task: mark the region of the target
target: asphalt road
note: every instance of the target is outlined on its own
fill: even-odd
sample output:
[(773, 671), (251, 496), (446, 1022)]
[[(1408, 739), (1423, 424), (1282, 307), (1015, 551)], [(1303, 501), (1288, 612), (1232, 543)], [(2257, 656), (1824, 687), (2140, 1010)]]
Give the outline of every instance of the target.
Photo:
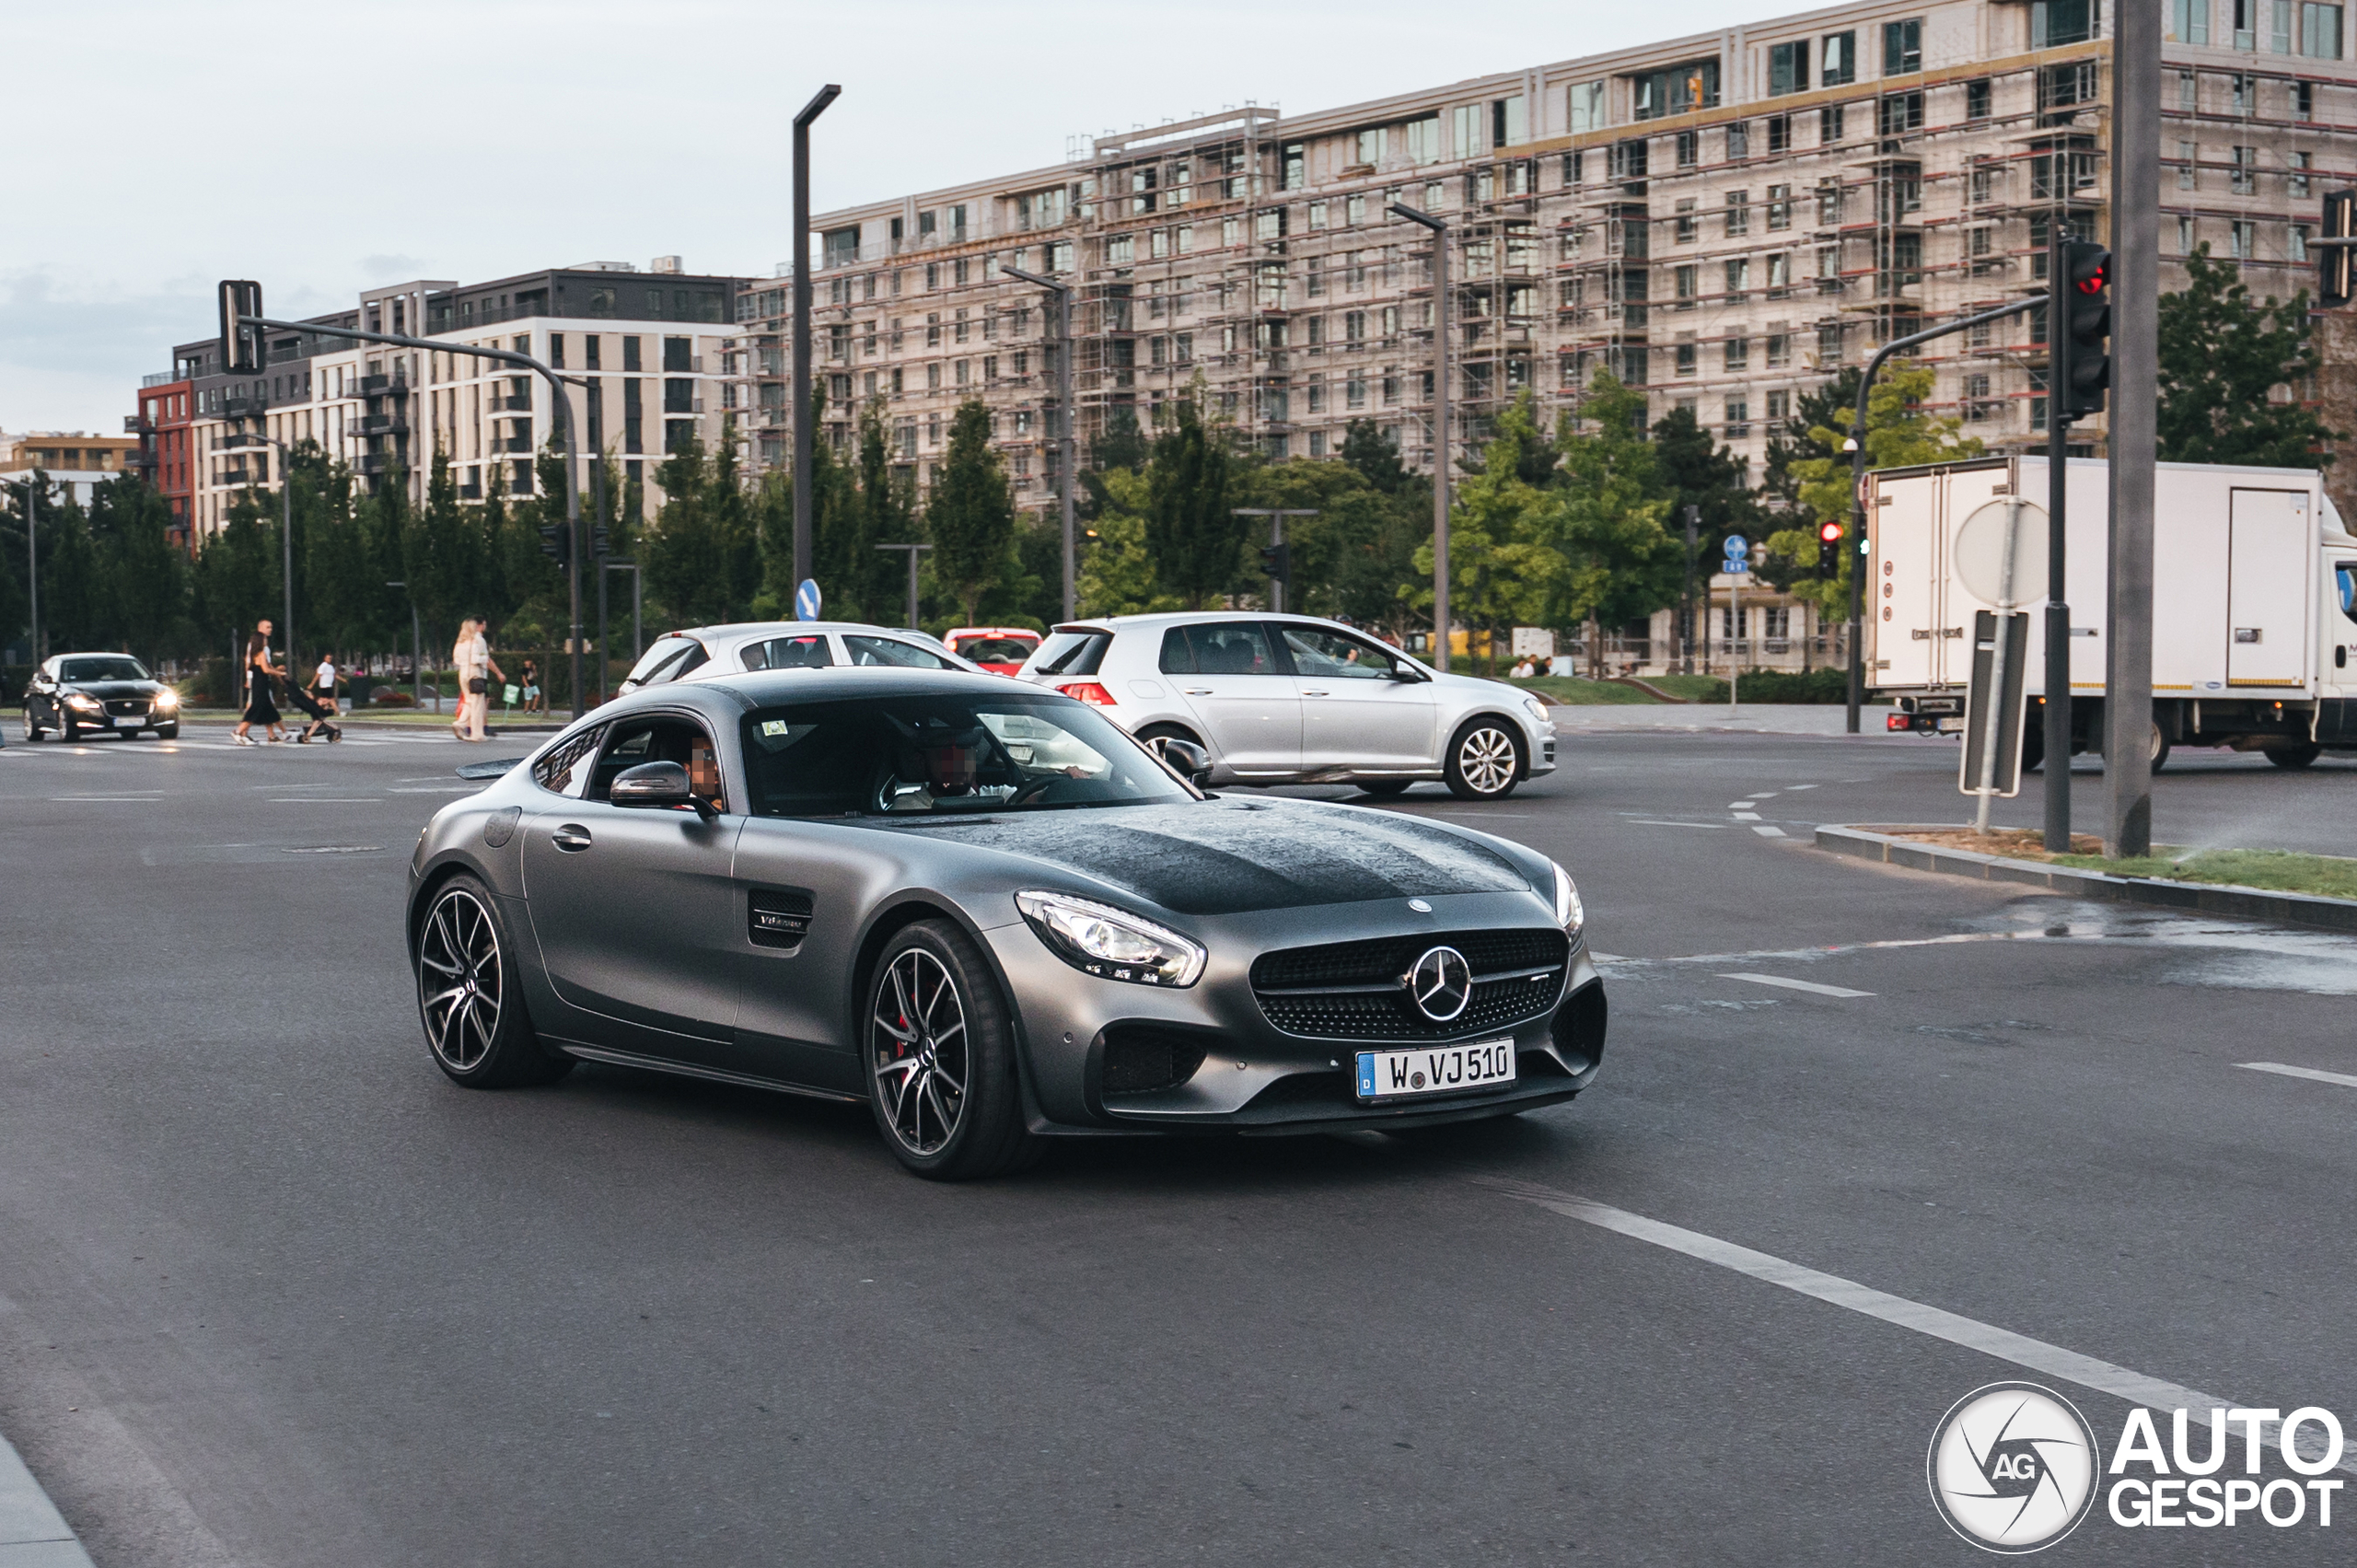
[[(2357, 1075), (2357, 941), (2117, 909), (1838, 859), (1806, 847), (1814, 822), (1960, 819), (1952, 746), (1908, 738), (1589, 733), (1557, 774), (1490, 808), (1418, 789), (1399, 805), (1527, 841), (1574, 869), (1609, 980), (1615, 1023), (1599, 1086), (1574, 1104), (1443, 1135), (1068, 1146), (1022, 1179), (946, 1188), (902, 1176), (861, 1111), (587, 1065), (551, 1090), (470, 1094), (444, 1081), (420, 1042), (398, 926), (403, 856), (473, 749), (425, 736), (246, 751), (190, 738), (0, 751), (0, 925), (10, 973), (0, 1024), (0, 1423), (102, 1564), (1407, 1563), (1978, 1562), (1927, 1501), (1924, 1449), (1941, 1412), (1979, 1385), (2027, 1376), (2073, 1398), (2108, 1449), (2130, 1406), (2008, 1360), (2006, 1333), (2256, 1406), (2329, 1406), (2357, 1431), (2351, 1123), (2357, 1087), (2245, 1068), (2253, 1061)], [(2351, 768), (2178, 761), (2159, 781), (2155, 832), (2189, 842), (2255, 822), (2291, 847), (2344, 847)], [(2344, 1562), (2357, 1503), (2332, 1527), (2124, 1530), (2097, 1513), (2055, 1556), (2089, 1562)], [(1765, 1280), (1725, 1243), (1956, 1316), (1946, 1336)], [(2083, 825), (2099, 822), (2098, 778), (2076, 779)], [(2036, 822), (2036, 784), (2000, 817)]]

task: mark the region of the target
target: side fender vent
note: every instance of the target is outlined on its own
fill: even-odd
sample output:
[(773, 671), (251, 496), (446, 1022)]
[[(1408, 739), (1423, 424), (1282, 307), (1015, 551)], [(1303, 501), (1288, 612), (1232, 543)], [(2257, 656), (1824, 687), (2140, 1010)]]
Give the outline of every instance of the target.
[(813, 894), (807, 889), (756, 889), (749, 894), (748, 937), (754, 946), (791, 950), (796, 947), (807, 934), (814, 911)]

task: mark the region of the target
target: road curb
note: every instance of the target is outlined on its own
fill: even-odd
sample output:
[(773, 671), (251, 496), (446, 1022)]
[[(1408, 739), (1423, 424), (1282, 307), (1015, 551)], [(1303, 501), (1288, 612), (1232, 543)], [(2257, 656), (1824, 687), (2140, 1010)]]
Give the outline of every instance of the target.
[(90, 1558), (7, 1439), (0, 1436), (0, 1568), (94, 1568)]
[(1955, 831), (1954, 824), (1887, 824), (1875, 827), (1821, 825), (1815, 830), (1816, 847), (1844, 855), (1916, 869), (1987, 880), (2032, 885), (2085, 899), (2305, 925), (2357, 934), (2357, 900), (2247, 888), (2118, 876), (1917, 842), (1891, 836), (1899, 831)]

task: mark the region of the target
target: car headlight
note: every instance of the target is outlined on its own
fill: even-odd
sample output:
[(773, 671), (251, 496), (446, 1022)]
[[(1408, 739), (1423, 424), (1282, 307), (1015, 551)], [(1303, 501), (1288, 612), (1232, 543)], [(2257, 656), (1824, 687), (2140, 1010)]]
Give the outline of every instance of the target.
[(177, 706), (179, 700), (176, 691), (167, 688), (158, 691), (154, 697), (154, 705), (158, 708), (172, 708)]
[(103, 705), (99, 701), (86, 694), (76, 692), (70, 694), (65, 699), (68, 705), (79, 709), (94, 712), (100, 711)]
[(1111, 906), (1062, 893), (1027, 891), (1016, 894), (1016, 906), (1045, 944), (1067, 963), (1096, 977), (1161, 987), (1185, 987), (1199, 979), (1208, 957), (1202, 946), (1178, 933)]
[(1567, 871), (1559, 865), (1553, 865), (1555, 913), (1559, 923), (1569, 935), (1576, 937), (1584, 928), (1585, 919), (1584, 904), (1574, 881)]
[(1525, 697), (1523, 701), (1523, 706), (1534, 718), (1543, 723), (1550, 723), (1546, 706), (1534, 697)]

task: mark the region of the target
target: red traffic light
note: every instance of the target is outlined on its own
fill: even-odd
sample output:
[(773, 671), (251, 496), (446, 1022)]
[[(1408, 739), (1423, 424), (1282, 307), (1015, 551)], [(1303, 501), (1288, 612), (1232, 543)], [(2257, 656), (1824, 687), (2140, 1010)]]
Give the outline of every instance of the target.
[(2067, 248), (2074, 253), (2070, 258), (2070, 281), (2080, 294), (2092, 296), (2102, 295), (2108, 285), (2109, 252), (2098, 245), (2087, 242), (2072, 242)]
[(1832, 544), (1840, 542), (1843, 534), (1843, 525), (1836, 521), (1827, 521), (1820, 525), (1819, 537), (1822, 543)]
[(2076, 281), (2076, 285), (2082, 293), (2091, 295), (2100, 294), (2107, 285), (2107, 269), (2099, 264)]

